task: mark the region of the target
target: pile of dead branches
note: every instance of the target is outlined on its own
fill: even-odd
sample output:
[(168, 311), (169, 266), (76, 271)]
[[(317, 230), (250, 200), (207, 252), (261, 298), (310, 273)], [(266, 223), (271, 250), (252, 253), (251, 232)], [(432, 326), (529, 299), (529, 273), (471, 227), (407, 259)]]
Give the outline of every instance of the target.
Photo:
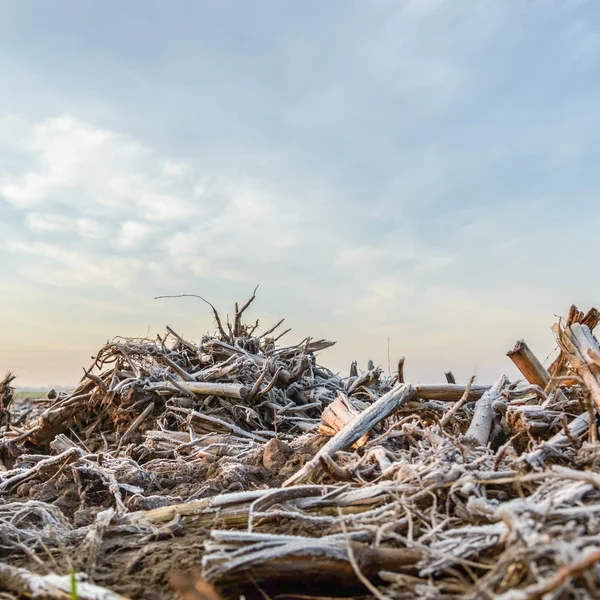
[(53, 398), (39, 416), (11, 425), (9, 403), (4, 403), (0, 445), (0, 585), (9, 597), (61, 598), (75, 584), (79, 598), (190, 598), (286, 595), (290, 597), (368, 595), (379, 598), (500, 598), (504, 600), (593, 597), (600, 582), (600, 446), (596, 435), (600, 398), (600, 346), (592, 333), (600, 318), (595, 308), (584, 314), (575, 308), (554, 329), (560, 354), (547, 370), (522, 340), (507, 354), (524, 376), (513, 383), (503, 375), (492, 385), (457, 384), (450, 372), (442, 384), (413, 385), (404, 381), (403, 358), (393, 378), (372, 364), (362, 373), (354, 362), (347, 377), (336, 374), (317, 363), (317, 354), (333, 342), (307, 339), (293, 346), (278, 346), (276, 333), (282, 322), (261, 333), (258, 322), (248, 325), (243, 318), (255, 295), (224, 323), (214, 306), (216, 333), (195, 344), (171, 329), (155, 339), (116, 339), (101, 349), (73, 392)]

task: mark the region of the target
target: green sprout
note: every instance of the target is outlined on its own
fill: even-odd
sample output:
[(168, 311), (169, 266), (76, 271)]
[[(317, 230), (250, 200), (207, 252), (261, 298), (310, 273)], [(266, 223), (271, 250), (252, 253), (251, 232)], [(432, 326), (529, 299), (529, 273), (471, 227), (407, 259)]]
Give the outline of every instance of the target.
[(70, 571), (71, 593), (71, 600), (78, 600), (77, 587), (77, 583), (74, 569), (71, 566)]

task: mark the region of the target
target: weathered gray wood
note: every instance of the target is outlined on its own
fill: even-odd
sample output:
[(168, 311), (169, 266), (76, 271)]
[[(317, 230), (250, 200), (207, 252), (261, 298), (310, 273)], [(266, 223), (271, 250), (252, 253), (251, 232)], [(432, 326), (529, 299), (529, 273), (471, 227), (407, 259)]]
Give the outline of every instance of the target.
[(49, 468), (53, 468), (57, 465), (63, 465), (78, 460), (84, 454), (82, 450), (77, 447), (69, 448), (57, 456), (52, 456), (41, 461), (32, 469), (23, 469), (5, 472), (0, 480), (0, 493), (4, 492), (11, 489), (27, 480), (35, 478), (38, 474)]
[[(579, 323), (588, 327), (592, 333), (600, 321), (600, 313), (597, 309), (593, 307), (585, 314), (574, 305), (572, 305), (565, 323), (565, 328), (575, 323)], [(558, 386), (562, 376), (566, 375), (567, 371), (567, 358), (561, 347), (559, 355), (547, 370), (552, 378), (544, 392), (548, 395)]]
[[(319, 432), (332, 437), (340, 431), (360, 414), (360, 410), (353, 406), (345, 395), (341, 391), (335, 401), (325, 408), (321, 415), (322, 422), (318, 427)], [(364, 434), (354, 445), (353, 448), (359, 448), (365, 445), (368, 440), (368, 434)]]
[(570, 443), (569, 435), (572, 439), (576, 439), (587, 431), (589, 424), (589, 412), (583, 412), (568, 425), (569, 436), (561, 431), (548, 440), (539, 445), (539, 447), (527, 454), (523, 455), (523, 459), (531, 465), (535, 467), (543, 467), (545, 461), (551, 453), (559, 450)]
[(447, 424), (452, 417), (467, 402), (470, 392), (475, 376), (472, 376), (469, 381), (462, 396), (444, 415), (440, 422), (440, 426), (442, 427)]
[(379, 547), (373, 548), (368, 545), (353, 541), (327, 538), (319, 539), (297, 536), (270, 536), (268, 543), (260, 533), (254, 542), (247, 543), (245, 553), (240, 549), (236, 549), (233, 557), (224, 552), (205, 555), (203, 562), (203, 574), (206, 579), (222, 585), (229, 585), (246, 581), (250, 572), (253, 580), (258, 582), (267, 581), (271, 582), (296, 581), (309, 577), (313, 580), (326, 580), (330, 583), (346, 585), (356, 584), (357, 576), (350, 565), (349, 547), (361, 571), (369, 577), (375, 577), (378, 571), (382, 569), (400, 571), (404, 568), (414, 566), (423, 556), (422, 550), (415, 548), (389, 548)]
[(169, 406), (170, 410), (189, 415), (200, 420), (214, 424), (226, 429), (239, 436), (251, 439), (255, 441), (266, 443), (268, 440), (263, 437), (250, 432), (248, 432), (233, 424), (213, 416), (201, 413), (192, 409), (182, 408), (174, 406)]
[(557, 324), (553, 327), (557, 340), (571, 367), (584, 382), (589, 391), (597, 411), (600, 412), (600, 365), (596, 364), (595, 357), (600, 355), (600, 346), (592, 334), (588, 326), (575, 323), (562, 329)]
[[(42, 575), (31, 572), (26, 569), (8, 565), (0, 562), (0, 589), (10, 591), (21, 596), (51, 600), (62, 600), (71, 597), (71, 575), (60, 576), (53, 573)], [(80, 600), (127, 600), (124, 596), (90, 583), (79, 581), (76, 586), (77, 596)]]
[(158, 386), (163, 386), (177, 391), (177, 387), (185, 389), (196, 394), (212, 395), (243, 399), (247, 397), (250, 390), (245, 385), (230, 383), (215, 383), (196, 381), (191, 381), (179, 380), (176, 387), (170, 381), (159, 382), (153, 385)]
[(313, 471), (320, 463), (321, 457), (326, 456), (330, 457), (339, 451), (347, 448), (358, 440), (378, 423), (389, 416), (396, 410), (416, 395), (416, 389), (410, 384), (401, 384), (396, 386), (389, 392), (383, 396), (349, 423), (324, 446), (319, 451), (303, 468), (285, 481), (283, 485), (287, 486), (307, 480)]
[[(448, 384), (420, 384), (415, 386), (416, 396), (422, 399), (437, 400), (447, 402), (455, 402), (461, 399), (466, 389), (466, 385)], [(467, 401), (475, 401), (482, 397), (484, 393), (492, 387), (488, 385), (476, 385), (471, 387)]]
[(274, 499), (279, 502), (293, 498), (312, 496), (321, 499), (325, 493), (331, 492), (333, 488), (326, 486), (297, 486), (292, 492), (284, 488), (271, 488), (221, 494), (215, 496), (154, 509), (141, 513), (141, 517), (153, 523), (167, 522), (178, 516), (191, 516), (200, 514), (205, 511), (210, 511), (235, 505), (244, 506), (248, 513), (251, 505), (258, 501), (267, 500), (266, 504), (260, 506), (261, 511), (270, 506), (270, 502)]
[(508, 381), (505, 375), (502, 375), (494, 385), (477, 402), (471, 423), (465, 435), (465, 441), (477, 444), (483, 446), (487, 445), (491, 431), (493, 422), (493, 410), (492, 406), (495, 400), (499, 398), (502, 390)]

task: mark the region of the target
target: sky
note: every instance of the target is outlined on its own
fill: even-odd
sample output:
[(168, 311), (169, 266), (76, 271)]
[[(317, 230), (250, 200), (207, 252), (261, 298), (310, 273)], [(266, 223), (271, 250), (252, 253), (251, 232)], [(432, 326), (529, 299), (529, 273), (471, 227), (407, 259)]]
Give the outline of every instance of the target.
[(405, 377), (412, 382), (441, 382), (450, 368), (460, 382), (475, 374), (481, 384), (517, 374), (504, 353), (523, 337), (543, 362), (555, 347), (551, 326), (574, 303), (583, 309), (600, 304), (598, 269), (600, 126), (600, 5), (590, 0), (307, 0), (300, 2), (273, 0), (102, 0), (0, 0), (0, 370), (14, 369), (20, 385), (68, 385), (77, 381), (97, 350), (112, 337), (162, 334), (167, 324), (193, 341), (215, 328), (208, 308), (192, 298), (154, 300), (164, 294), (201, 294), (225, 313), (260, 284), (253, 313), (266, 328), (283, 316), (292, 330), (284, 339), (293, 344), (307, 336), (337, 340), (318, 360), (345, 374), (354, 358), (363, 369), (370, 358), (385, 369), (406, 355)]

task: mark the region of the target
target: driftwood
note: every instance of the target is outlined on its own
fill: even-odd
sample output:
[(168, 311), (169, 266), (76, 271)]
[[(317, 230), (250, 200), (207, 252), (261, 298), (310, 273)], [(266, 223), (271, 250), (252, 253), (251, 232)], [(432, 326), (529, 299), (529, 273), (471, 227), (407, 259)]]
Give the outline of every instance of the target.
[[(586, 313), (582, 312), (574, 305), (572, 305), (564, 326), (569, 327), (574, 324), (577, 323), (587, 326), (592, 333), (600, 321), (600, 313), (596, 308), (592, 308)], [(562, 378), (567, 372), (567, 357), (562, 348), (558, 356), (550, 366), (548, 370), (551, 379), (545, 391), (549, 395), (559, 384)]]
[(320, 364), (318, 354), (334, 343), (308, 338), (282, 347), (278, 341), (284, 320), (270, 326), (246, 320), (256, 294), (225, 318), (210, 304), (216, 332), (192, 341), (171, 328), (154, 339), (115, 339), (101, 348), (71, 393), (53, 393), (42, 403), (12, 400), (12, 381), (4, 384), (0, 438), (0, 597), (68, 598), (71, 594), (70, 567), (74, 568), (78, 598), (173, 598), (173, 589), (185, 600), (302, 597), (432, 598), (575, 599), (593, 598), (600, 586), (597, 551), (600, 535), (600, 447), (596, 426), (600, 395), (600, 347), (591, 333), (599, 314), (575, 310), (554, 329), (560, 346), (559, 362), (546, 371), (523, 342), (509, 354), (526, 379), (510, 383), (503, 375), (494, 385), (457, 384), (450, 372), (442, 383), (410, 384), (403, 369), (388, 374), (371, 361), (362, 366), (353, 361), (348, 374), (335, 373)]
[[(319, 432), (329, 436), (333, 436), (339, 432), (359, 415), (360, 411), (353, 406), (346, 397), (340, 394), (336, 400), (324, 410), (321, 417), (323, 422), (318, 427)], [(369, 435), (366, 433), (351, 446), (354, 448), (359, 448), (363, 446), (367, 443)]]
[(348, 447), (356, 442), (367, 433), (378, 423), (385, 419), (416, 395), (416, 389), (411, 384), (400, 384), (383, 396), (335, 435), (303, 468), (284, 482), (284, 487), (304, 481), (309, 477), (313, 470), (318, 467), (323, 457), (332, 458), (335, 453)]
[(471, 422), (465, 436), (465, 441), (477, 444), (481, 446), (487, 445), (491, 433), (494, 414), (493, 407), (493, 403), (498, 400), (503, 389), (507, 385), (508, 381), (505, 375), (502, 375), (492, 388), (485, 392), (477, 402)]
[[(416, 396), (422, 399), (437, 400), (445, 402), (455, 402), (461, 399), (467, 386), (454, 384), (441, 384), (431, 385), (419, 384), (415, 386)], [(491, 386), (482, 386), (476, 385), (471, 387), (466, 401), (474, 401), (478, 400), (489, 390)]]
[(588, 326), (575, 323), (562, 329), (559, 324), (552, 327), (555, 334), (568, 363), (574, 371), (584, 382), (598, 411), (600, 411), (600, 346), (592, 334)]
[[(46, 600), (64, 600), (71, 597), (71, 579), (69, 575), (59, 576), (54, 574), (38, 575), (22, 568), (13, 567), (0, 562), (0, 589), (35, 599)], [(82, 600), (128, 600), (125, 597), (95, 585), (80, 580), (76, 585), (76, 597)]]
[(216, 383), (189, 381), (181, 381), (173, 382), (168, 381), (164, 382), (158, 382), (155, 386), (169, 388), (175, 390), (179, 390), (182, 388), (195, 394), (220, 396), (241, 399), (245, 399), (248, 395), (250, 391), (247, 387), (238, 384)]
[[(398, 571), (408, 567), (414, 567), (422, 557), (422, 552), (416, 549), (374, 548), (358, 542), (348, 541), (336, 536), (317, 539), (307, 537), (247, 534), (241, 536), (224, 532), (215, 532), (214, 537), (220, 542), (243, 542), (248, 546), (245, 553), (231, 556), (224, 555), (220, 560), (214, 560), (210, 555), (204, 562), (204, 572), (209, 579), (218, 579), (223, 586), (238, 583), (248, 577), (248, 573), (257, 581), (281, 582), (286, 581), (297, 581), (300, 576), (345, 586), (352, 582), (356, 577), (349, 559), (349, 550), (358, 563), (359, 570), (369, 577), (373, 577), (381, 570), (391, 570)], [(270, 544), (265, 549), (265, 543)]]

